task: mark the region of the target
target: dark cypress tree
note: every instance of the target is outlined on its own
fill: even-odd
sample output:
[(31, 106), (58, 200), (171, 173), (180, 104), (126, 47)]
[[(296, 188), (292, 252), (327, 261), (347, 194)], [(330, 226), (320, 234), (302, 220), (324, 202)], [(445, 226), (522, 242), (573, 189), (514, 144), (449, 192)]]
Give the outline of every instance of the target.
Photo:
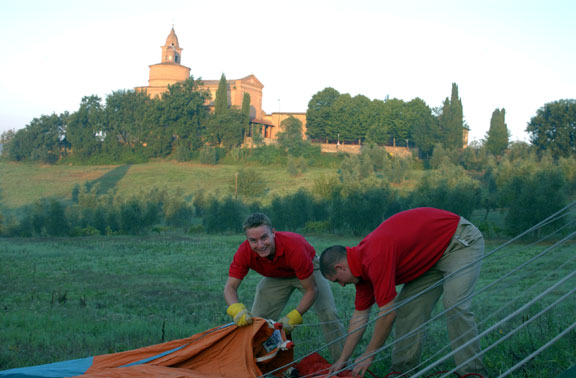
[(509, 145), (509, 134), (505, 120), (505, 109), (496, 109), (493, 113), (490, 123), (490, 127), (486, 135), (485, 144), (486, 149), (491, 153), (495, 155), (502, 155), (507, 149)]
[(215, 113), (217, 116), (225, 114), (228, 108), (228, 93), (227, 82), (226, 78), (224, 74), (222, 74), (216, 94), (215, 103)]
[(450, 99), (446, 98), (443, 107), (442, 113), (439, 118), (441, 130), (443, 135), (443, 145), (448, 149), (459, 149), (463, 147), (463, 127), (464, 127), (462, 102), (461, 101), (458, 94), (458, 87), (456, 83), (452, 83), (452, 91)]
[(244, 93), (243, 98), (241, 111), (242, 115), (243, 133), (243, 137), (247, 136), (247, 134), (252, 134), (249, 132), (250, 122), (250, 97), (249, 93)]

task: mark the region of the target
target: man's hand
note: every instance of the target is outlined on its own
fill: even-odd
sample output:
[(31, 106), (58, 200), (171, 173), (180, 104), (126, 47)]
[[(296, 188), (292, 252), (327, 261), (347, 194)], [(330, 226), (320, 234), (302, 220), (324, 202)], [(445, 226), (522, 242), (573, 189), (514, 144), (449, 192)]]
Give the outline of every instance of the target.
[(244, 304), (240, 303), (235, 303), (230, 305), (227, 310), (227, 314), (233, 318), (235, 324), (240, 327), (252, 324), (252, 317), (250, 312), (246, 308)]
[(347, 364), (345, 360), (339, 359), (330, 367), (329, 371), (329, 375), (331, 374), (335, 374), (344, 368)]
[(283, 327), (286, 333), (289, 334), (293, 331), (294, 327), (294, 326), (302, 324), (303, 320), (301, 315), (298, 310), (294, 309), (285, 316), (278, 321), (283, 324)]
[(353, 371), (353, 376), (356, 377), (362, 378), (372, 363), (374, 359), (373, 355), (369, 357), (365, 358), (365, 357), (366, 356), (362, 355), (356, 359), (355, 365)]

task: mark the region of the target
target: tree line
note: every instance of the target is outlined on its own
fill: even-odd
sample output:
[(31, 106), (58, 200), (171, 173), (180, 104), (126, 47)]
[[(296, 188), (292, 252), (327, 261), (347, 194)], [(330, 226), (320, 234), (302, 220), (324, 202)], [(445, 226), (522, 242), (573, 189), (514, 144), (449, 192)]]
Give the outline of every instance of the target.
[(462, 103), (458, 94), (458, 86), (453, 82), (451, 96), (446, 98), (441, 109), (431, 109), (420, 97), (407, 102), (398, 99), (370, 100), (361, 94), (353, 97), (348, 94), (341, 94), (333, 88), (327, 88), (314, 95), (309, 103), (307, 113), (307, 132), (309, 137), (314, 140), (337, 143), (374, 143), (379, 145), (417, 147), (423, 157), (429, 157), (435, 145), (439, 144), (448, 149), (461, 149), (464, 143), (463, 129), (468, 127), (464, 121)]
[[(188, 160), (206, 146), (216, 146), (230, 149), (243, 143), (249, 121), (249, 94), (245, 95), (242, 109), (228, 108), (226, 96), (223, 109), (220, 104), (222, 100), (218, 93), (215, 102), (215, 112), (210, 111), (210, 92), (201, 88), (201, 82), (192, 77), (185, 81), (169, 86), (168, 91), (159, 98), (151, 98), (145, 93), (132, 90), (120, 90), (108, 95), (104, 103), (100, 97), (94, 95), (83, 97), (78, 110), (72, 113), (45, 115), (35, 118), (25, 128), (2, 135), (5, 143), (3, 155), (11, 161), (37, 161), (45, 163), (54, 163), (62, 161), (76, 163), (133, 163), (144, 162), (150, 158), (160, 158), (171, 156), (179, 160)], [(220, 92), (225, 96), (227, 92), (225, 75), (222, 75)]]
[[(151, 158), (172, 158), (182, 161), (197, 159), (202, 153), (217, 154), (210, 149), (220, 149), (227, 153), (243, 145), (247, 136), (253, 137), (252, 146), (263, 146), (261, 130), (250, 122), (250, 97), (245, 93), (241, 109), (229, 108), (226, 77), (223, 73), (213, 102), (209, 91), (202, 88), (202, 82), (191, 77), (187, 80), (170, 86), (162, 98), (151, 98), (145, 93), (132, 90), (120, 90), (108, 95), (103, 103), (101, 98), (94, 95), (83, 98), (77, 111), (36, 117), (24, 128), (17, 131), (10, 130), (0, 135), (3, 157), (12, 161), (37, 161), (45, 163), (133, 163), (144, 162)], [(457, 84), (453, 82), (451, 93), (439, 108), (430, 108), (420, 97), (407, 102), (399, 99), (371, 100), (362, 95), (352, 96), (340, 93), (332, 88), (325, 88), (312, 96), (307, 109), (307, 135), (309, 140), (316, 142), (371, 144), (416, 147), (420, 158), (429, 159), (437, 145), (450, 150), (464, 147), (463, 133), (467, 127)], [(530, 141), (540, 151), (551, 150), (555, 157), (573, 155), (576, 151), (576, 100), (560, 100), (544, 105), (529, 122), (526, 130), (531, 136)], [(505, 120), (505, 109), (496, 109), (492, 115), (489, 129), (483, 141), (493, 154), (501, 154), (508, 148), (510, 135)], [(286, 132), (286, 125), (282, 124), (280, 129)]]

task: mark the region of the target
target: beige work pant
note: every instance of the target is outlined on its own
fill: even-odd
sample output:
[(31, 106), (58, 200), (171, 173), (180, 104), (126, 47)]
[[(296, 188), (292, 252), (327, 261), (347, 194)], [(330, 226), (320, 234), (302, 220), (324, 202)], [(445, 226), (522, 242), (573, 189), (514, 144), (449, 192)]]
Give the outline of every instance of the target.
[[(395, 340), (400, 339), (429, 320), (433, 309), (439, 298), (443, 293), (443, 304), (446, 309), (456, 305), (446, 313), (448, 335), (451, 341), (452, 350), (459, 348), (477, 335), (477, 329), (473, 314), (470, 310), (472, 293), (480, 272), (481, 262), (478, 262), (449, 278), (440, 285), (422, 295), (419, 296), (397, 309), (397, 315), (395, 325)], [(433, 267), (420, 277), (404, 285), (397, 299), (397, 303), (414, 296), (430, 287), (452, 273), (457, 271), (482, 257), (484, 253), (484, 239), (481, 233), (475, 226), (462, 217), (457, 229), (449, 245), (441, 258)], [(420, 330), (415, 334), (393, 345), (392, 371), (408, 372), (419, 364), (420, 360), (424, 330)], [(475, 341), (453, 355), (457, 367), (481, 352), (480, 343)], [(459, 374), (478, 373), (486, 377), (486, 371), (481, 358), (476, 357), (455, 370)]]
[[(345, 334), (343, 325), (336, 313), (336, 309), (333, 295), (327, 280), (322, 275), (318, 267), (317, 257), (314, 262), (314, 278), (319, 291), (313, 307), (321, 323), (322, 330), (332, 358), (336, 362), (342, 351), (344, 338), (340, 338)], [(294, 289), (304, 292), (304, 289), (297, 278), (278, 278), (264, 277), (257, 286), (254, 301), (251, 312), (253, 316), (260, 317), (268, 319), (279, 320), (280, 316)], [(334, 341), (339, 338), (340, 340)]]

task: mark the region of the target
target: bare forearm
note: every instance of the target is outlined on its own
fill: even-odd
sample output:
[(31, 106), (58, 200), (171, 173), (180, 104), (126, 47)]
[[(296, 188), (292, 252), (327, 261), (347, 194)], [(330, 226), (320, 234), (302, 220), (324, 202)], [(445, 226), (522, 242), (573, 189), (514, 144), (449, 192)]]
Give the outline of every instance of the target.
[(227, 304), (230, 305), (238, 302), (238, 297), (236, 291), (228, 289), (227, 291), (225, 288), (224, 293), (224, 297)]
[(355, 360), (353, 371), (353, 376), (363, 377), (367, 370), (374, 360), (374, 355), (384, 344), (390, 333), (395, 317), (395, 313), (393, 310), (393, 302), (379, 308), (380, 309), (375, 323), (374, 332), (366, 349), (362, 355)]
[(351, 356), (356, 346), (362, 338), (363, 334), (364, 334), (369, 317), (369, 311), (355, 311), (349, 323), (348, 334), (343, 349), (342, 353), (339, 360), (344, 361), (348, 360)]
[(314, 290), (310, 290), (306, 292), (305, 293), (299, 303), (296, 309), (301, 315), (303, 315), (310, 309), (314, 302), (316, 298), (317, 294), (317, 291), (314, 287)]
[(231, 277), (229, 277), (229, 278), (225, 285), (223, 292), (225, 301), (229, 305), (240, 302), (239, 301), (237, 292), (240, 284), (241, 280), (235, 279)]
[(391, 331), (395, 318), (395, 312), (392, 312), (385, 314), (381, 311), (379, 315), (380, 317), (376, 320), (374, 328), (374, 332), (364, 354), (366, 355), (374, 353), (382, 347), (386, 341)]
[(300, 282), (304, 290), (303, 296), (296, 309), (302, 316), (306, 311), (308, 311), (313, 304), (316, 298), (318, 290), (313, 274), (308, 277), (300, 280)]

